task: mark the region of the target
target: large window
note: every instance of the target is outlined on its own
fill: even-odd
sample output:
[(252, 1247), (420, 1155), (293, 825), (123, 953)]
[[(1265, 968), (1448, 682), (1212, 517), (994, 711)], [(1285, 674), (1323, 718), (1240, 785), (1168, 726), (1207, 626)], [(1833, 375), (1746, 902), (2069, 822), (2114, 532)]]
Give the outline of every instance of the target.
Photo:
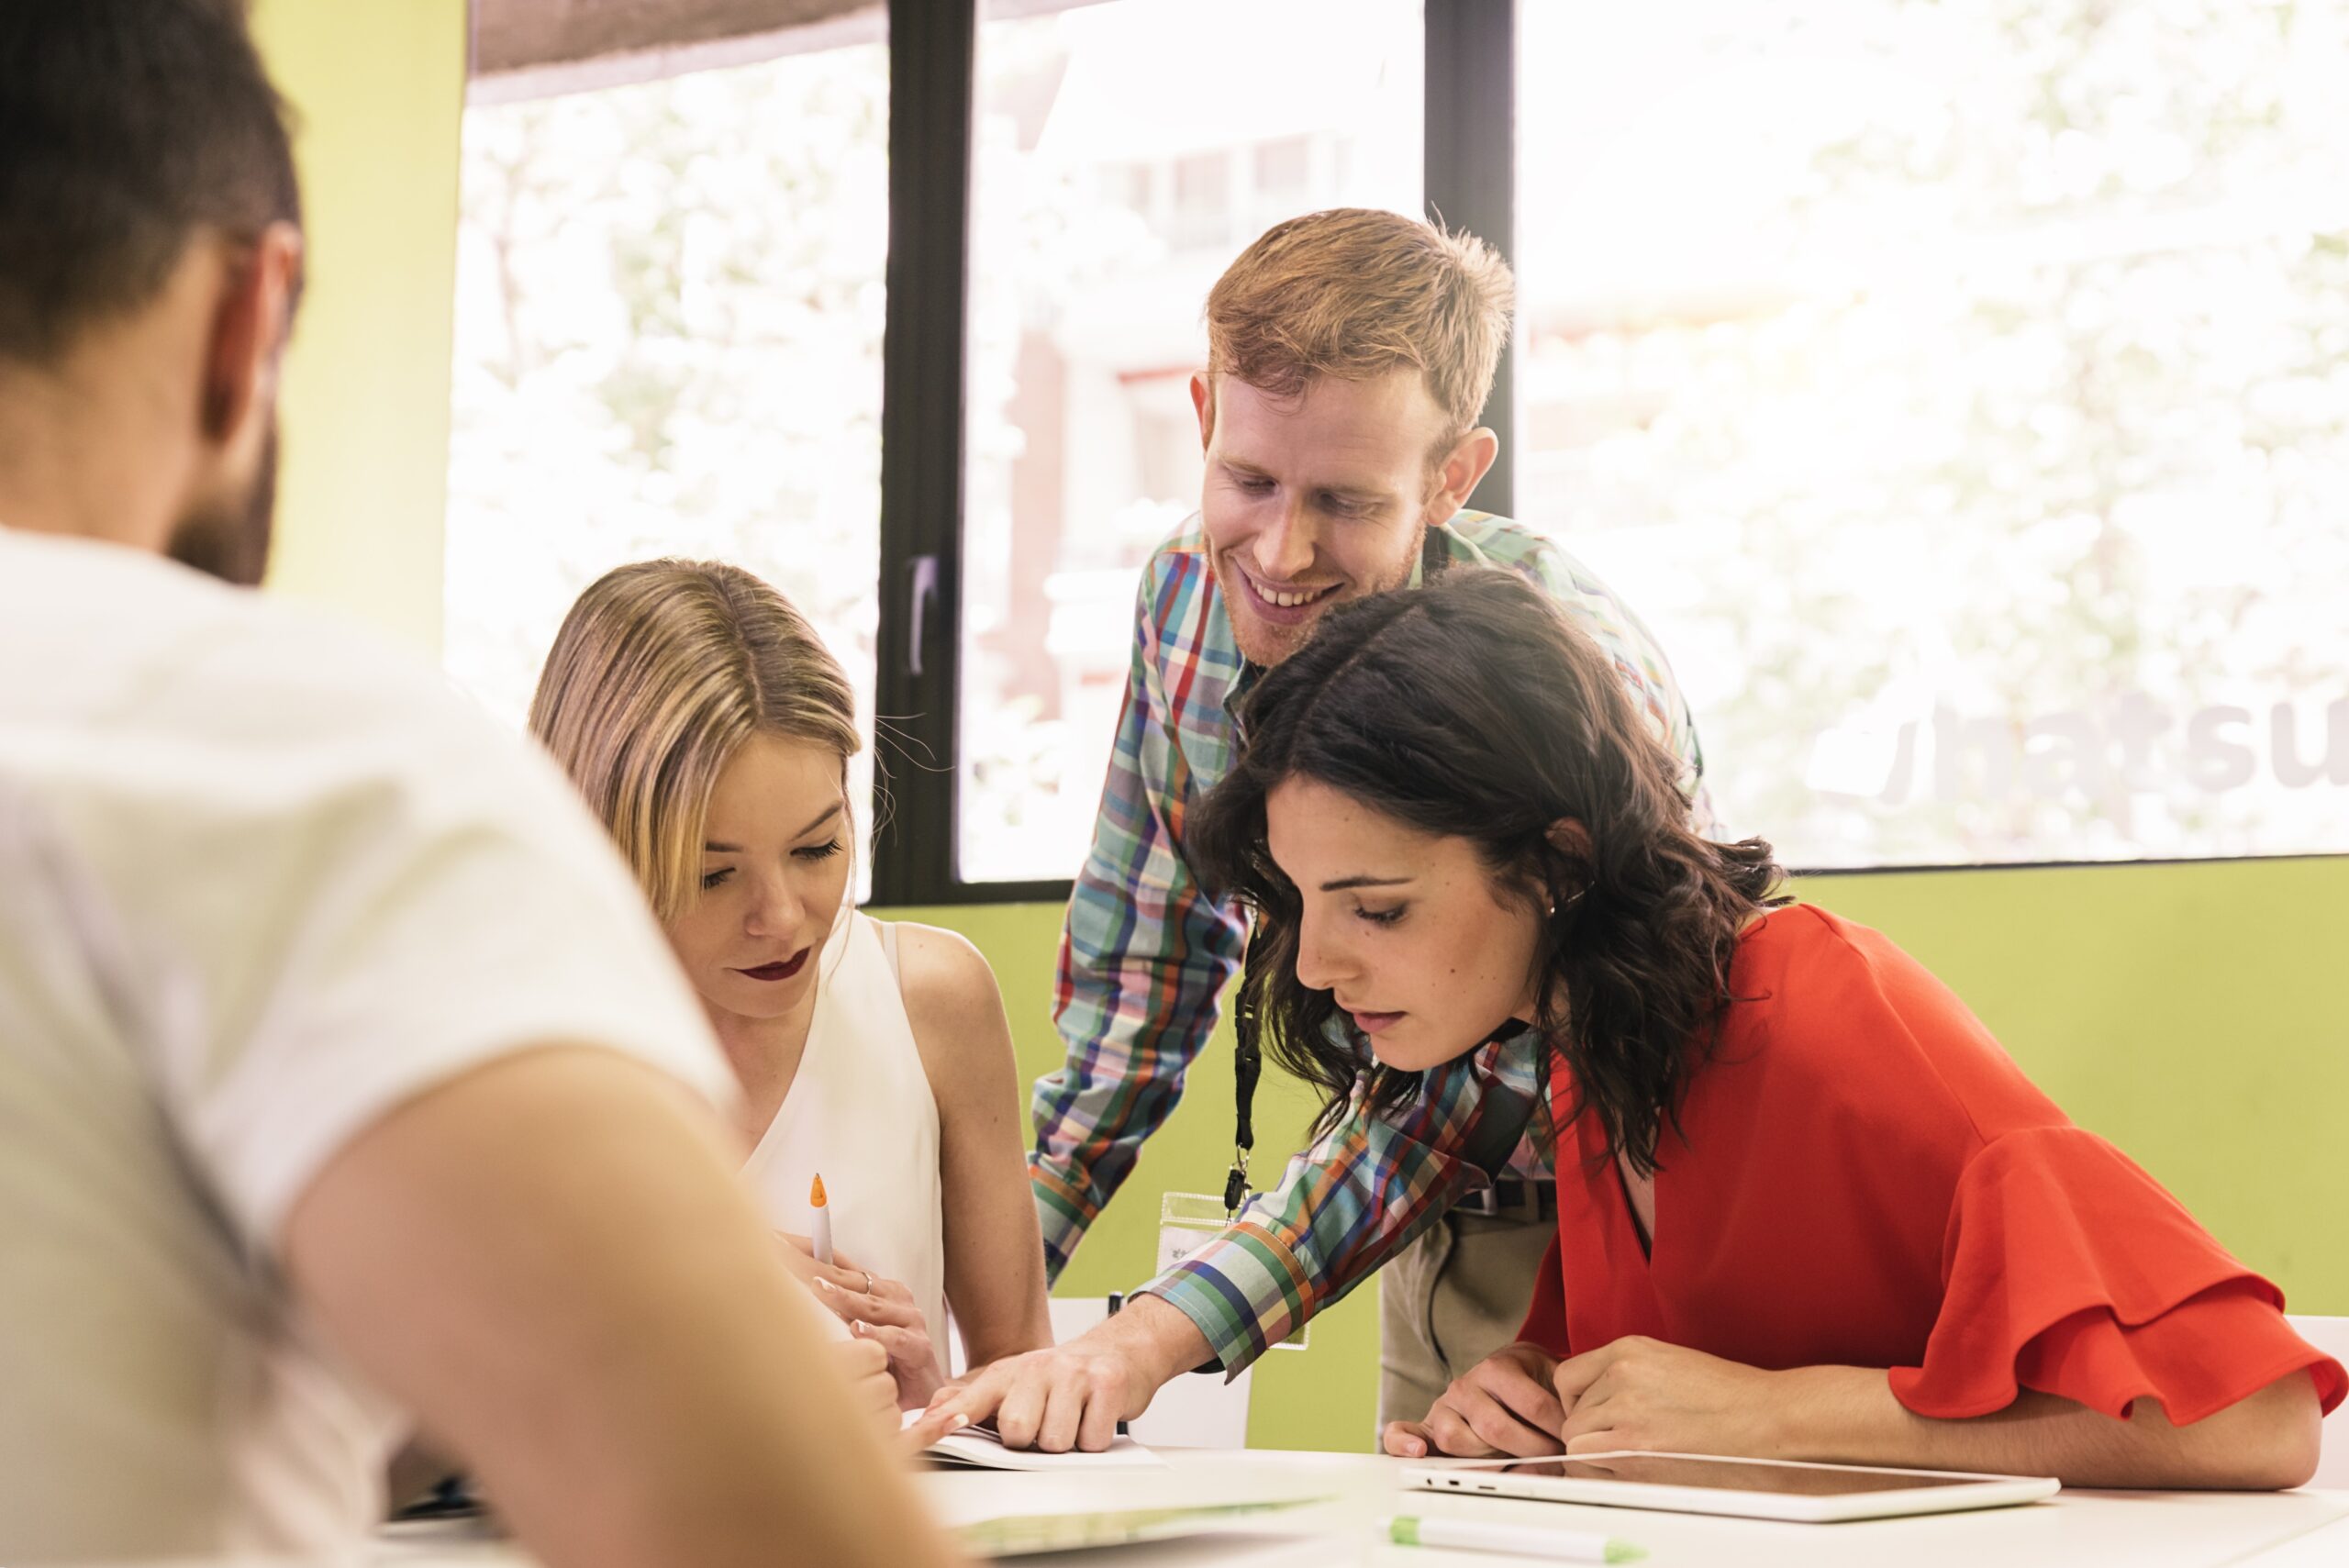
[(700, 43), (624, 71), (657, 79), (468, 110), (448, 557), (449, 664), (461, 682), (517, 723), (564, 607), (608, 565), (659, 553), (728, 556), (769, 576), (816, 618), (878, 721), (897, 820), (873, 841), (872, 887), (890, 903), (1058, 895), (1084, 856), (1130, 651), (1136, 572), (1197, 505), (1200, 457), (1186, 381), (1204, 361), (1202, 304), (1219, 272), (1270, 223), (1337, 203), (1437, 211), (1501, 243), (1518, 270), (1520, 328), (1491, 410), (1506, 450), (1477, 501), (1549, 532), (1621, 589), (1658, 633), (1694, 703), (1725, 828), (1767, 835), (1804, 867), (2349, 851), (2349, 0), (1662, 0), (1642, 6), (1454, 0), (890, 0), (887, 12), (822, 0), (797, 34)]
[[(581, 590), (612, 565), (662, 555), (725, 558), (762, 573), (809, 615), (854, 682), (869, 740), (875, 670), (883, 279), (886, 230), (886, 49), (867, 44), (521, 103), (476, 105), (465, 114), (447, 562), (447, 664), (460, 684), (518, 727), (560, 620)], [(852, 785), (869, 836), (871, 746)]]
[(2348, 6), (2215, 0), (2119, 6), (2072, 0), (1949, 6), (1898, 0), (1664, 0), (1654, 5), (1521, 6), (1518, 509), (1615, 582), (1661, 635), (1694, 702), (1726, 826), (1771, 837), (1792, 862), (1818, 867), (2349, 851), (2349, 93)]
[(1138, 571), (1152, 550), (1198, 506), (1201, 443), (1187, 384), (1206, 360), (1202, 311), (1208, 286), (1239, 251), (1274, 222), (1333, 205), (1420, 208), (1420, 0), (1112, 0), (1057, 13), (993, 18), (981, 7), (974, 138), (958, 762), (959, 875), (969, 882), (1070, 878), (1084, 858), (1130, 656)]

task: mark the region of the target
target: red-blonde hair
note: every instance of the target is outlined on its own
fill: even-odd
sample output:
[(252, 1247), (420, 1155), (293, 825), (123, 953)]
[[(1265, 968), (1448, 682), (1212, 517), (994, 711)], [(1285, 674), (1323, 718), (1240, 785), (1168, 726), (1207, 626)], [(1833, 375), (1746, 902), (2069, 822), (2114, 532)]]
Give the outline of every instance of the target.
[(1210, 292), (1207, 307), (1210, 374), (1230, 375), (1276, 396), (1296, 396), (1317, 376), (1364, 381), (1401, 368), (1417, 369), (1447, 423), (1440, 451), (1476, 426), (1510, 330), (1514, 287), (1511, 271), (1497, 251), (1480, 239), (1387, 211), (1337, 207), (1288, 220), (1267, 230), (1228, 268)]

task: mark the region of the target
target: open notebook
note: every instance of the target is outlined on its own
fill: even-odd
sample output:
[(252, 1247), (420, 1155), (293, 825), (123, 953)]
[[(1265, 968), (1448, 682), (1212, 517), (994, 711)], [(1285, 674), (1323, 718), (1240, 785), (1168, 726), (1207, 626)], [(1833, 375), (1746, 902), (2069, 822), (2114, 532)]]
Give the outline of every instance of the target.
[(1259, 1501), (1177, 1505), (1098, 1511), (998, 1516), (953, 1527), (952, 1533), (965, 1551), (983, 1557), (1022, 1555), (1159, 1540), (1214, 1532), (1236, 1526), (1242, 1528), (1263, 1515), (1328, 1500), (1297, 1498)]
[[(966, 1427), (934, 1442), (923, 1453), (928, 1460), (943, 1465), (1012, 1471), (1054, 1471), (1163, 1467), (1163, 1463), (1151, 1450), (1120, 1434), (1105, 1451), (1052, 1453), (1008, 1449), (995, 1430), (984, 1425)], [(919, 1412), (907, 1412), (904, 1421), (907, 1426), (918, 1418)]]

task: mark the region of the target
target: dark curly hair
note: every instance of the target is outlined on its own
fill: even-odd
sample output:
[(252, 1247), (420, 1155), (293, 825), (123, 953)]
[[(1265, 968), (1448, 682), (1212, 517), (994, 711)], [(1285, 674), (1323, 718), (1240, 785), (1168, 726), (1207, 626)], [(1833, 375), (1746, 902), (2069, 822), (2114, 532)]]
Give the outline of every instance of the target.
[[(1392, 1112), (1417, 1092), (1419, 1074), (1380, 1066), (1329, 992), (1308, 989), (1296, 975), (1301, 898), (1267, 850), (1265, 796), (1283, 780), (1310, 778), (1422, 832), (1472, 840), (1494, 877), (1544, 919), (1535, 958), (1536, 1028), (1570, 1067), (1578, 1099), (1560, 1123), (1587, 1109), (1637, 1171), (1653, 1173), (1660, 1126), (1675, 1114), (1689, 1073), (1708, 1056), (1728, 1002), (1728, 968), (1742, 928), (1758, 911), (1791, 901), (1778, 891), (1782, 873), (1766, 841), (1712, 843), (1693, 831), (1677, 762), (1630, 702), (1615, 662), (1553, 602), (1509, 571), (1472, 570), (1333, 609), (1302, 650), (1261, 678), (1240, 715), (1244, 747), (1232, 773), (1202, 802), (1186, 839), (1206, 885), (1251, 906), (1264, 924), (1241, 1004), (1255, 1008), (1273, 1060), (1319, 1087), (1326, 1100), (1316, 1132), (1331, 1128), (1365, 1073), (1371, 1109)], [(1581, 823), (1588, 852), (1558, 849), (1549, 832), (1562, 818)]]

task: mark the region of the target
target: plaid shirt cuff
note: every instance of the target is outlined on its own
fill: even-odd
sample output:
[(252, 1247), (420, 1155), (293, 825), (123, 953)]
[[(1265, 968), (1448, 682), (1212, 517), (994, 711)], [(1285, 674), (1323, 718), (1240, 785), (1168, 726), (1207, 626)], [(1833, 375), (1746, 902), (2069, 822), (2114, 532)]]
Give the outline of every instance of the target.
[(1059, 1277), (1099, 1209), (1078, 1190), (1049, 1170), (1031, 1161), (1029, 1170), (1043, 1241), (1048, 1287)]
[(1319, 1307), (1304, 1268), (1286, 1247), (1260, 1227), (1242, 1219), (1144, 1285), (1135, 1294), (1155, 1296), (1185, 1313), (1207, 1340), (1212, 1359), (1230, 1379), (1289, 1334)]

